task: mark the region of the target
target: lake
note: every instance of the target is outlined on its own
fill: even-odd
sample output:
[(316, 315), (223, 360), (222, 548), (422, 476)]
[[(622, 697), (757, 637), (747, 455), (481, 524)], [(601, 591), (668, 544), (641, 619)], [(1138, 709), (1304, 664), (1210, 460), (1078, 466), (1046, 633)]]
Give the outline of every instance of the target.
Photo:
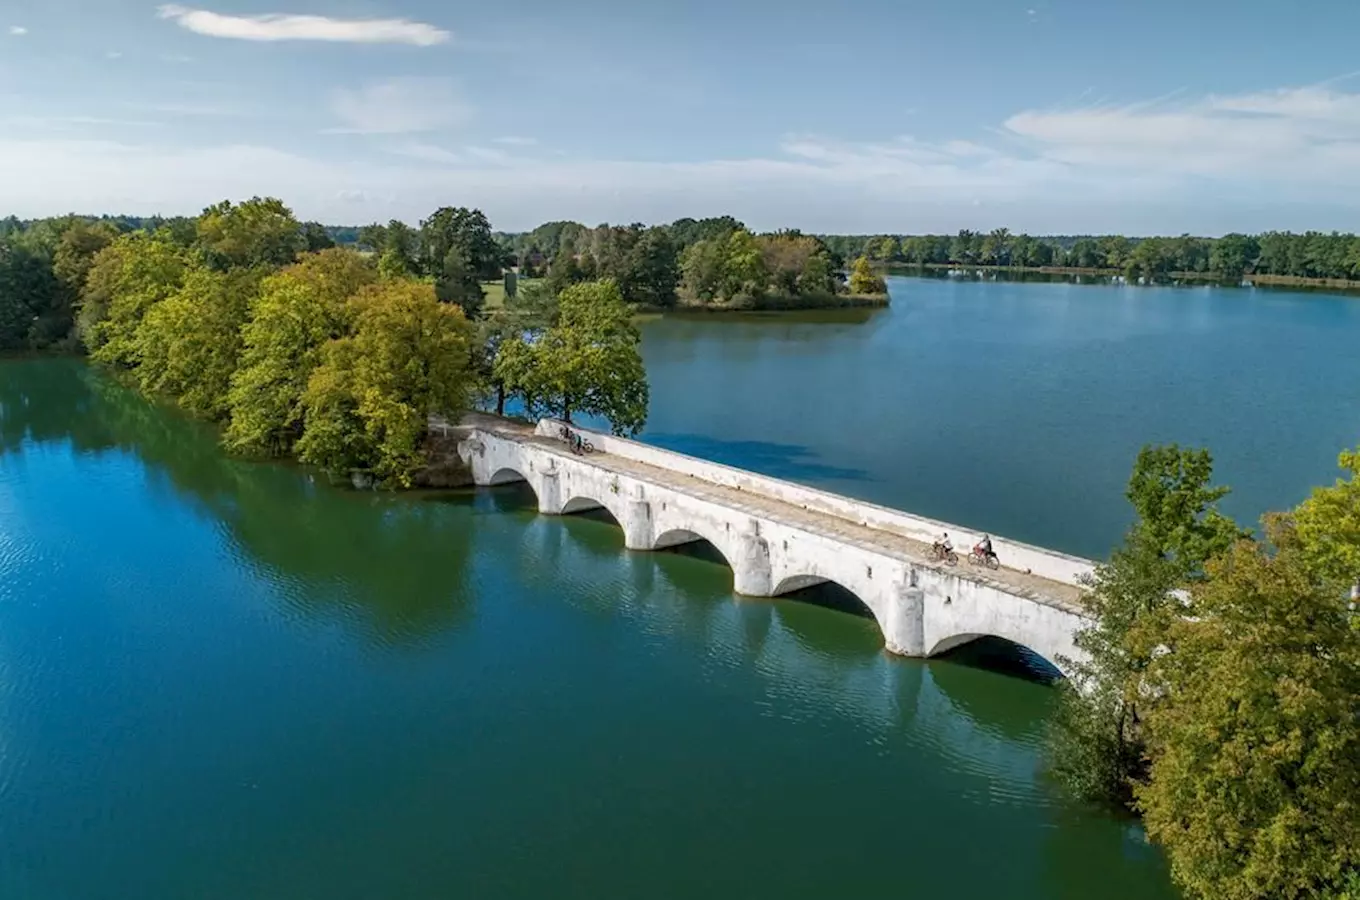
[[(210, 429), (145, 400), (77, 360), (0, 361), (0, 897), (24, 899), (109, 898), (745, 897), (823, 897), (857, 893), (1133, 900), (1173, 897), (1162, 861), (1132, 823), (1066, 802), (1041, 776), (1041, 745), (1054, 691), (992, 668), (1007, 661), (984, 644), (931, 663), (886, 657), (874, 622), (807, 603), (733, 599), (730, 571), (700, 553), (626, 554), (617, 528), (589, 517), (541, 518), (520, 488), (400, 497), (333, 490), (300, 466), (246, 463), (223, 456)], [(1241, 516), (1297, 501), (1309, 485), (1331, 477), (1335, 451), (1358, 438), (1360, 402), (1348, 358), (1360, 321), (1351, 302), (1202, 289), (1167, 291), (893, 279), (894, 307), (881, 313), (650, 321), (643, 330), (653, 401), (647, 440), (1069, 551), (1098, 553), (1116, 539), (1126, 517), (1119, 493), (1141, 442), (1173, 439), (1213, 445)]]

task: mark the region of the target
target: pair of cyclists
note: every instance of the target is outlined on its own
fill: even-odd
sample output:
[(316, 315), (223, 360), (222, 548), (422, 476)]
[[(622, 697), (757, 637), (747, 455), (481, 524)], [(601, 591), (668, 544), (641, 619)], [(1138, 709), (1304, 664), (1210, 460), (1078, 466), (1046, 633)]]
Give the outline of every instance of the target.
[[(989, 534), (984, 534), (983, 538), (973, 547), (973, 554), (985, 559), (996, 558)], [(940, 557), (947, 556), (953, 548), (948, 533), (944, 532), (933, 544), (933, 549)]]

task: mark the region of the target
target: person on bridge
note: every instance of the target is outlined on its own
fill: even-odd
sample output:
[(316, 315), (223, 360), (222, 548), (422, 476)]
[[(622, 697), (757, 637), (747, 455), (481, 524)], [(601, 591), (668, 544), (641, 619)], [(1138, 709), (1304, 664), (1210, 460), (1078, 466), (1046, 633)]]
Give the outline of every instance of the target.
[(984, 534), (980, 542), (975, 546), (974, 551), (981, 558), (986, 559), (995, 557), (990, 537), (988, 534)]
[(933, 548), (942, 556), (948, 554), (953, 548), (948, 533), (944, 531), (934, 543)]

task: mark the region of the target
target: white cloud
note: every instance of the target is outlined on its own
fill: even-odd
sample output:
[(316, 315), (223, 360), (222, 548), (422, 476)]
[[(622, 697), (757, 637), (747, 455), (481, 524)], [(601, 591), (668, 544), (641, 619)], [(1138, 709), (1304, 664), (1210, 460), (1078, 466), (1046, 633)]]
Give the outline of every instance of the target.
[(187, 30), (212, 37), (256, 41), (315, 41), (361, 43), (393, 43), (428, 46), (446, 43), (451, 37), (450, 32), (428, 24), (402, 19), (342, 19), (311, 15), (269, 14), (236, 16), (169, 4), (158, 7), (159, 18), (172, 20)]
[[(555, 218), (595, 221), (654, 221), (731, 212), (758, 228), (794, 226), (808, 230), (903, 231), (1008, 226), (1016, 230), (1222, 233), (1233, 229), (1354, 227), (1360, 203), (1360, 96), (1321, 86), (1138, 104), (1024, 111), (1008, 118), (987, 140), (899, 138), (862, 142), (794, 135), (767, 154), (735, 159), (658, 162), (603, 158), (578, 160), (510, 140), (449, 143), (442, 134), (415, 141), (415, 135), (448, 127), (470, 114), (451, 83), (413, 78), (337, 93), (333, 108), (349, 132), (413, 136), (408, 142), (337, 147), (362, 156), (336, 160), (247, 145), (191, 150), (150, 140), (153, 135), (177, 140), (178, 132), (147, 133), (146, 143), (126, 146), (90, 141), (0, 138), (0, 169), (31, 173), (6, 196), (19, 214), (44, 214), (68, 209), (190, 212), (220, 198), (276, 193), (307, 217), (340, 222), (419, 218), (444, 201), (481, 206), (500, 228), (522, 228)], [(323, 144), (308, 153), (332, 155), (338, 145)]]
[(1235, 95), (1212, 95), (1201, 99), (1017, 113), (1004, 123), (1004, 132), (1023, 141), (1039, 157), (1089, 170), (1125, 171), (1174, 177), (1239, 181), (1259, 187), (1360, 183), (1360, 94), (1342, 93), (1320, 85)]
[(491, 139), (493, 142), (510, 146), (532, 146), (538, 144), (537, 139), (531, 137), (513, 136), (504, 136)]
[(331, 110), (342, 123), (341, 127), (328, 129), (328, 133), (379, 134), (401, 134), (433, 131), (462, 124), (472, 116), (472, 109), (451, 79), (432, 77), (409, 77), (375, 82), (358, 89), (338, 89), (331, 94)]
[(17, 25), (12, 25), (7, 28), (9, 34), (13, 36), (22, 36), (27, 34), (28, 30), (26, 27)]
[(105, 55), (107, 59), (114, 60), (121, 59), (123, 55), (121, 51), (108, 51)]

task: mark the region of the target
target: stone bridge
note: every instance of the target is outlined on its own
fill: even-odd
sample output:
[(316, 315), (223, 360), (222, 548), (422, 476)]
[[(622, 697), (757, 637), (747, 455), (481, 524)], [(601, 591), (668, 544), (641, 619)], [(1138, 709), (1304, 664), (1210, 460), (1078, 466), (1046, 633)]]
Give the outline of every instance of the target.
[[(650, 551), (704, 539), (731, 565), (736, 594), (771, 598), (830, 581), (854, 594), (875, 617), (890, 652), (913, 657), (934, 656), (982, 636), (996, 636), (1028, 648), (1061, 669), (1082, 655), (1073, 644), (1073, 633), (1086, 622), (1079, 608), (1080, 576), (1092, 570), (1092, 562), (993, 536), (993, 546), (1003, 565), (998, 571), (972, 566), (966, 551), (982, 536), (978, 532), (604, 434), (575, 428), (595, 446), (595, 452), (576, 456), (558, 436), (563, 423), (545, 418), (535, 428), (492, 416), (471, 415), (460, 429), (459, 452), (479, 486), (526, 481), (535, 493), (540, 513), (558, 515), (603, 508), (620, 524), (627, 550)], [(961, 558), (955, 567), (930, 559), (930, 541), (946, 530)]]

